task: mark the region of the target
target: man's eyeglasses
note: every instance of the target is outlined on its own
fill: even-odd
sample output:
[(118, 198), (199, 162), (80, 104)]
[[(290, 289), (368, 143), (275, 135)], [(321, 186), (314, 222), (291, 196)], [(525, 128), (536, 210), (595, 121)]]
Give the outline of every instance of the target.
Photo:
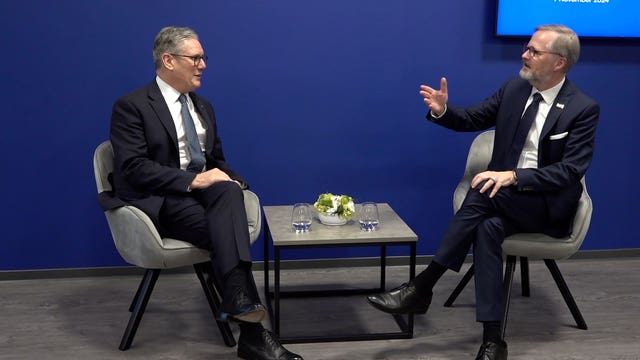
[(197, 68), (203, 59), (205, 62), (205, 64), (208, 60), (208, 56), (204, 55), (197, 55), (191, 56), (187, 55), (170, 53), (170, 55), (175, 56), (184, 57), (193, 60), (193, 63)]
[(538, 50), (533, 47), (528, 45), (529, 44), (524, 44), (523, 47), (522, 52), (528, 52), (528, 53), (531, 57), (536, 58), (542, 54), (548, 53), (550, 54), (554, 54), (563, 57), (565, 56), (561, 54), (556, 52), (548, 51)]

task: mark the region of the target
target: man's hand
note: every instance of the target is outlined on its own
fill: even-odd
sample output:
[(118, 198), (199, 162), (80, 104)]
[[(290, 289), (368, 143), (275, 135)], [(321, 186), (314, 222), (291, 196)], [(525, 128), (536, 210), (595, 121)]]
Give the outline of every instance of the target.
[(234, 181), (225, 173), (217, 168), (215, 168), (204, 172), (197, 174), (191, 184), (191, 189), (203, 189), (208, 187), (217, 182), (222, 181)]
[(475, 188), (484, 181), (482, 188), (478, 192), (483, 193), (489, 189), (492, 189), (489, 195), (490, 198), (493, 198), (500, 188), (508, 186), (515, 184), (516, 179), (515, 176), (514, 171), (504, 171), (498, 172), (490, 171), (486, 171), (475, 175), (471, 182), (471, 188)]
[(446, 78), (442, 77), (440, 81), (440, 90), (436, 90), (428, 86), (424, 85), (420, 85), (420, 94), (423, 98), (423, 100), (427, 106), (428, 106), (435, 116), (439, 116), (443, 114), (445, 110), (448, 99), (448, 95), (447, 82)]

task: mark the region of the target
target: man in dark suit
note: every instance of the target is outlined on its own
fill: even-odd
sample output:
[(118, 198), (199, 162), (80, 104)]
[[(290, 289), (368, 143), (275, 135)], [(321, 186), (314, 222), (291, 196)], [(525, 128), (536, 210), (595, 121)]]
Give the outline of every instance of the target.
[[(471, 189), (449, 226), (438, 250), (429, 266), (411, 282), (389, 292), (371, 296), (367, 299), (376, 308), (391, 313), (426, 313), (431, 300), (433, 286), (448, 268), (458, 272), (472, 244), (474, 249), (477, 320), (483, 323), (484, 335), (477, 359), (507, 359), (507, 345), (501, 338), (500, 330), (504, 303), (502, 280), (503, 265), (501, 244), (506, 236), (518, 232), (538, 232), (557, 237), (568, 236), (582, 190), (581, 181), (592, 159), (596, 126), (599, 116), (599, 105), (579, 90), (565, 75), (577, 61), (580, 47), (577, 35), (569, 28), (559, 25), (539, 26), (523, 50), (520, 78), (509, 80), (493, 95), (479, 104), (464, 109), (448, 105), (448, 92), (446, 78), (441, 78), (440, 91), (421, 84), (420, 93), (429, 109), (428, 120), (457, 131), (476, 131), (495, 127), (494, 151), (487, 170), (476, 174), (471, 183)], [(527, 117), (531, 120), (531, 124), (522, 125)]]
[(210, 251), (217, 275), (223, 284), (220, 318), (238, 320), (241, 331), (238, 346), (238, 356), (245, 359), (303, 359), (299, 355), (291, 353), (282, 346), (275, 335), (263, 328), (260, 322), (267, 312), (260, 302), (251, 271), (250, 242), (242, 189), (247, 188), (245, 181), (226, 163), (217, 129), (213, 107), (208, 101), (194, 93), (200, 86), (207, 59), (196, 33), (189, 28), (165, 27), (155, 38), (153, 53), (157, 76), (150, 84), (118, 99), (113, 108), (110, 137), (114, 151), (114, 188), (118, 198), (143, 210), (157, 226), (162, 236), (178, 238)]

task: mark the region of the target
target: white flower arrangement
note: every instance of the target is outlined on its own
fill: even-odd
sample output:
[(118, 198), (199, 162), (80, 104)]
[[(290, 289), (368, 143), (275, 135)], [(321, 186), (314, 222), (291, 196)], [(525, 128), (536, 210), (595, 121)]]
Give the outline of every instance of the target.
[(318, 200), (314, 204), (314, 208), (324, 215), (330, 216), (335, 215), (342, 219), (350, 220), (355, 215), (355, 205), (353, 201), (353, 198), (347, 195), (335, 195), (331, 193), (324, 193), (319, 195)]

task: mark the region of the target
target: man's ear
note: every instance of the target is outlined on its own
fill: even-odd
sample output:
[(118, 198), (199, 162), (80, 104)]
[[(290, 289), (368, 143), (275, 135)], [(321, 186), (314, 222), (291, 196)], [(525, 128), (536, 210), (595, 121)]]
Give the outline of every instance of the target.
[(563, 71), (565, 68), (567, 64), (567, 60), (565, 57), (559, 56), (554, 65), (554, 70), (559, 71)]
[(169, 70), (173, 70), (173, 69), (175, 65), (174, 64), (175, 58), (171, 55), (167, 53), (164, 53), (162, 56), (162, 62), (164, 67)]

